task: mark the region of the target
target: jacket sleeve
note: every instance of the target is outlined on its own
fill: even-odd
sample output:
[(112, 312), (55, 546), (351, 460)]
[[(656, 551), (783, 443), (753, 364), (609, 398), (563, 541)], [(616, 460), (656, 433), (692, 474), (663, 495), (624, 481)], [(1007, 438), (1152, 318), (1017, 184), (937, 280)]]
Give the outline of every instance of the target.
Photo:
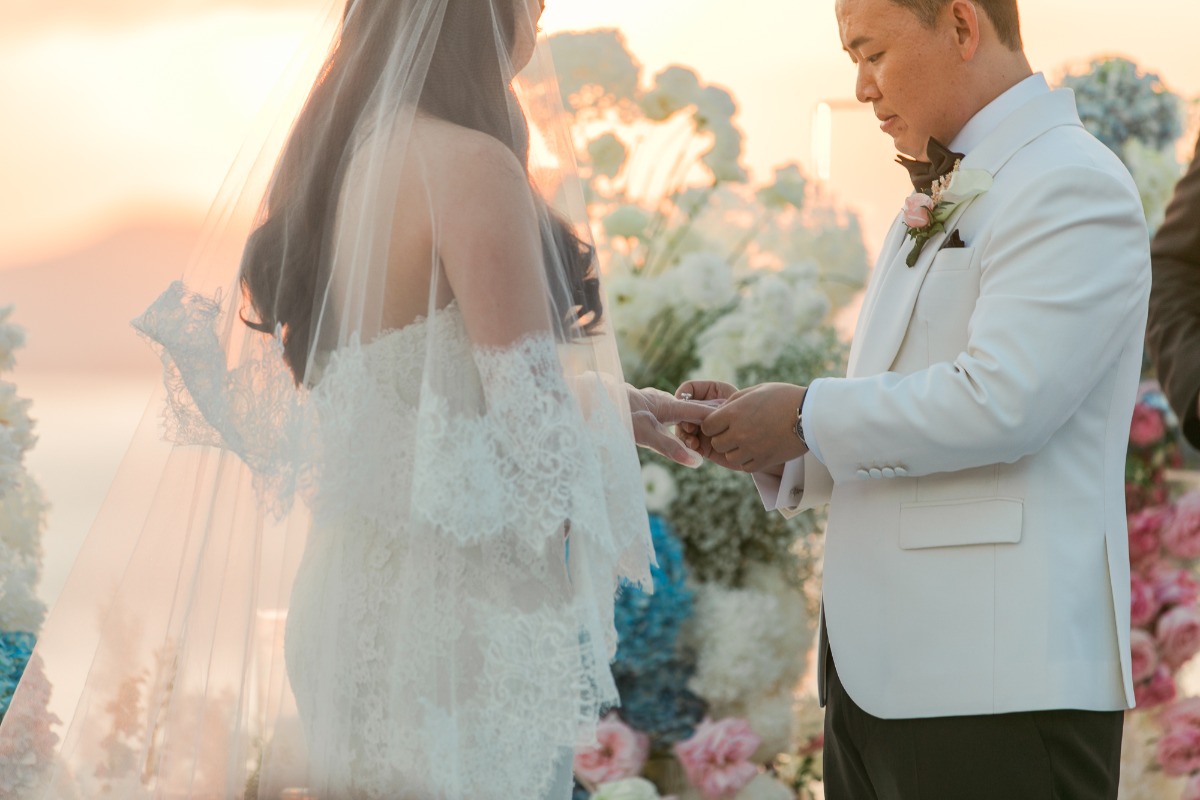
[(1200, 400), (1200, 157), (1196, 157), (1177, 186), (1163, 222), (1152, 243), (1153, 278), (1147, 334), (1147, 344), (1155, 369), (1170, 403), (1181, 419), (1184, 433), (1193, 446), (1200, 447), (1200, 416), (1197, 405)]
[(966, 347), (953, 362), (938, 362), (912, 374), (883, 373), (874, 376), (827, 380), (807, 416), (834, 481), (854, 480), (865, 466), (902, 464), (909, 476), (958, 471), (995, 463), (1011, 463), (1039, 450), (1078, 408), (1131, 341), (1140, 342), (1150, 281), (1148, 238), (1140, 202), (1128, 181), (1106, 169), (1077, 164), (1054, 167), (997, 209), (990, 230), (980, 236), (981, 258), (980, 293), (968, 322)]

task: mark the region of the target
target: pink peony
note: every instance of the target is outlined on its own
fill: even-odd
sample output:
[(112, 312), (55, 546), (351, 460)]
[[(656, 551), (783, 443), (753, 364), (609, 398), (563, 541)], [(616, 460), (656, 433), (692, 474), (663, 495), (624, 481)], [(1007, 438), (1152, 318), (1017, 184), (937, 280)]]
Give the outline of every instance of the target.
[(1200, 610), (1195, 605), (1175, 606), (1162, 615), (1157, 624), (1155, 631), (1163, 661), (1176, 670), (1200, 650)]
[(1192, 727), (1200, 730), (1200, 697), (1186, 697), (1171, 704), (1160, 712), (1159, 721), (1165, 732), (1177, 728)]
[(1153, 636), (1143, 629), (1135, 628), (1131, 632), (1132, 679), (1136, 683), (1143, 681), (1152, 677), (1159, 664), (1160, 659), (1156, 642)]
[(645, 764), (649, 750), (649, 737), (625, 724), (615, 713), (611, 713), (598, 723), (596, 732), (597, 744), (577, 751), (574, 761), (574, 772), (583, 781), (593, 786), (604, 783), (639, 776)]
[(1159, 739), (1156, 750), (1156, 758), (1165, 773), (1175, 776), (1188, 775), (1200, 769), (1200, 728), (1181, 726), (1168, 731)]
[(1160, 440), (1165, 435), (1166, 430), (1162, 414), (1156, 409), (1146, 403), (1139, 403), (1134, 407), (1130, 431), (1130, 440), (1135, 446), (1146, 447)]
[(932, 221), (931, 211), (935, 205), (931, 196), (916, 191), (906, 199), (903, 210), (903, 220), (906, 226), (915, 229), (923, 229), (930, 225)]
[(1200, 800), (1200, 774), (1192, 776), (1186, 784), (1180, 796), (1180, 800)]
[(1159, 552), (1161, 532), (1165, 524), (1170, 520), (1172, 513), (1170, 507), (1148, 507), (1131, 514), (1128, 519), (1129, 556), (1131, 563), (1137, 565), (1148, 561)]
[(1200, 597), (1200, 586), (1187, 569), (1163, 567), (1154, 571), (1150, 576), (1153, 581), (1155, 596), (1160, 605), (1164, 607), (1183, 605), (1194, 605)]
[(1176, 505), (1174, 516), (1164, 527), (1162, 535), (1163, 544), (1170, 553), (1180, 558), (1193, 559), (1200, 557), (1200, 492), (1194, 491), (1183, 496)]
[(1147, 627), (1152, 623), (1160, 608), (1153, 585), (1137, 573), (1131, 573), (1131, 625), (1135, 627)]
[(1135, 686), (1135, 696), (1136, 706), (1142, 710), (1164, 704), (1174, 699), (1176, 695), (1176, 689), (1170, 668), (1161, 663), (1149, 681)]
[(758, 767), (749, 760), (760, 745), (761, 739), (744, 720), (728, 718), (717, 722), (706, 719), (698, 725), (692, 737), (674, 746), (674, 752), (681, 763), (690, 783), (699, 790), (706, 800), (719, 800), (732, 797), (752, 781), (759, 773)]

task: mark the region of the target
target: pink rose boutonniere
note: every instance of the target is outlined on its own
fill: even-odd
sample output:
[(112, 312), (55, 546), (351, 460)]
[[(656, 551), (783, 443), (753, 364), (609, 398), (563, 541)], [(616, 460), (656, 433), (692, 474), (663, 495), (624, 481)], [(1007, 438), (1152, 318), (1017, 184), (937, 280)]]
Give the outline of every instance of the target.
[(915, 265), (926, 243), (935, 235), (945, 231), (945, 224), (960, 204), (984, 193), (992, 187), (992, 175), (984, 170), (972, 169), (962, 170), (960, 158), (951, 172), (933, 183), (930, 193), (915, 192), (907, 198), (903, 211), (903, 219), (908, 235), (915, 242), (905, 262), (909, 268)]

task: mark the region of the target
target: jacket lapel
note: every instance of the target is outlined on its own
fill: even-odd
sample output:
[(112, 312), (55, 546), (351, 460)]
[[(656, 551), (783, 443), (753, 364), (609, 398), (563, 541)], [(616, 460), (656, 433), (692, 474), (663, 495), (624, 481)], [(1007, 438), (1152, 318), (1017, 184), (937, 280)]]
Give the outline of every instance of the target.
[[(897, 253), (883, 250), (860, 314), (850, 355), (848, 376), (853, 377), (877, 374), (889, 370), (903, 341), (922, 285), (932, 263), (946, 236), (955, 229), (960, 219), (977, 197), (959, 204), (946, 224), (945, 232), (935, 236), (927, 242), (916, 265), (909, 269), (904, 262), (911, 246), (906, 238)], [(1051, 129), (1065, 125), (1081, 125), (1071, 90), (1058, 90), (1035, 98), (1007, 118), (983, 141), (963, 159), (962, 169), (983, 169), (993, 176), (1022, 148)], [(895, 248), (896, 230), (887, 241)], [(895, 225), (902, 237), (904, 225)]]

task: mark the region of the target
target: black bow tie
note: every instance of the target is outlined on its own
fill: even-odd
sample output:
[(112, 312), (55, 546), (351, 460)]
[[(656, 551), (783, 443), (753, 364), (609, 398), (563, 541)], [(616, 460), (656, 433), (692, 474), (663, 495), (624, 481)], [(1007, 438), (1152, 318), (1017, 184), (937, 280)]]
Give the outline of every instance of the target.
[(915, 190), (925, 194), (931, 194), (933, 183), (952, 172), (957, 162), (964, 158), (963, 154), (953, 152), (931, 136), (927, 146), (927, 156), (930, 161), (921, 161), (898, 155), (896, 161), (908, 171)]

